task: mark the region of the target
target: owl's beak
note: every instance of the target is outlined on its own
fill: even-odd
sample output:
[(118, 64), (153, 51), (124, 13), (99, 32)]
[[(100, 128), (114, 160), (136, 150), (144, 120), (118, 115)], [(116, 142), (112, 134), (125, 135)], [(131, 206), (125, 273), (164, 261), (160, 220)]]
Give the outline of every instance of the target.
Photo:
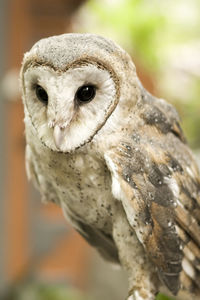
[(65, 128), (60, 127), (59, 125), (55, 125), (53, 133), (54, 141), (56, 146), (60, 151), (61, 149), (61, 145), (62, 147), (63, 143), (65, 135)]

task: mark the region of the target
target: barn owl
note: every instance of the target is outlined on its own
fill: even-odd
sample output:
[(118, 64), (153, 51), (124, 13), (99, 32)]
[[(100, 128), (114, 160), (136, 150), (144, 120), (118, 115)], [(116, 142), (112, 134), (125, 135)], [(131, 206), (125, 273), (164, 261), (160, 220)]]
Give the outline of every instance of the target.
[(28, 177), (33, 180), (44, 201), (52, 201), (61, 206), (64, 214), (77, 231), (109, 261), (117, 263), (127, 270), (129, 285), (128, 300), (153, 300), (163, 286), (173, 295), (181, 295), (181, 290), (188, 291), (189, 299), (199, 295), (200, 285), (200, 182), (199, 171), (179, 125), (179, 118), (175, 109), (162, 99), (158, 99), (146, 91), (137, 77), (135, 67), (130, 57), (120, 46), (109, 40), (95, 34), (65, 34), (40, 40), (25, 54), (21, 71), (21, 85), (25, 116), (26, 150), (26, 165)]

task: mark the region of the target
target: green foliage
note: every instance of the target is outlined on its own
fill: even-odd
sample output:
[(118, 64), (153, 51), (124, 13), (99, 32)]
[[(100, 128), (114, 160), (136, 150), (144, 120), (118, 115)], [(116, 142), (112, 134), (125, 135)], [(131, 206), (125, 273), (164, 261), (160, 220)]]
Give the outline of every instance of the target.
[(174, 300), (174, 298), (171, 298), (164, 295), (160, 293), (159, 293), (156, 298), (156, 300)]
[(12, 289), (13, 290), (8, 293), (10, 294), (6, 296), (6, 300), (89, 300), (88, 297), (85, 297), (80, 293), (76, 290), (71, 288), (67, 288), (66, 286), (57, 284), (50, 285), (46, 284), (28, 283), (30, 284), (20, 285)]
[[(52, 284), (54, 285), (38, 283), (30, 282), (30, 283), (19, 285), (15, 287), (14, 286), (12, 290), (9, 290), (9, 295), (5, 296), (3, 300), (93, 300), (86, 296), (82, 295), (81, 293), (76, 290), (72, 288), (67, 288), (66, 286), (59, 284)], [(156, 296), (156, 300), (175, 300), (160, 293)]]
[(194, 79), (192, 82), (190, 101), (188, 101), (183, 104), (179, 98), (175, 103), (176, 106), (182, 118), (182, 127), (190, 145), (194, 148), (199, 148), (200, 146), (200, 133), (199, 135), (200, 127), (200, 103), (199, 99), (200, 91), (200, 79), (196, 80)]
[(137, 57), (141, 57), (141, 60), (150, 67), (154, 67), (157, 63), (157, 51), (155, 51), (157, 43), (157, 36), (160, 30), (164, 30), (166, 22), (165, 16), (161, 13), (160, 14), (156, 11), (154, 6), (149, 2), (137, 0), (124, 0), (126, 1), (121, 1), (114, 5), (109, 5), (108, 2), (106, 6), (104, 1), (89, 1), (89, 7), (95, 15), (95, 19), (97, 23), (96, 30), (97, 32), (101, 27), (101, 31), (107, 31), (107, 28), (109, 28), (109, 32), (112, 32), (121, 43), (125, 45), (133, 51)]
[(157, 70), (160, 66), (168, 49), (171, 45), (185, 43), (199, 37), (200, 29), (200, 20), (199, 16), (200, 2), (196, 0), (191, 0), (188, 4), (188, 0), (178, 0), (175, 2), (172, 0), (165, 1), (153, 0), (138, 0), (108, 1), (89, 0), (87, 6), (86, 18), (84, 21), (82, 29), (84, 31), (97, 32), (115, 37), (124, 47), (129, 49), (135, 57), (139, 58), (143, 62), (145, 66), (151, 70)]
[[(89, 296), (84, 296), (76, 290), (71, 288), (67, 288), (66, 286), (59, 285), (53, 284), (55, 285), (42, 284), (32, 283), (28, 283), (30, 284), (23, 285), (13, 289), (12, 292), (9, 297), (6, 297), (6, 300), (92, 300), (87, 297)], [(160, 293), (156, 296), (156, 300), (175, 300)]]

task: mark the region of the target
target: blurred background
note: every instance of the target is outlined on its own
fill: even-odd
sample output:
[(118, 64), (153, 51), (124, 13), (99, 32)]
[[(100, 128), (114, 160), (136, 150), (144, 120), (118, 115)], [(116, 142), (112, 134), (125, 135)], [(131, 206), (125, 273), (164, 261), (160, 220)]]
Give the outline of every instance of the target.
[[(144, 86), (155, 95), (166, 99), (175, 105), (182, 118), (182, 125), (189, 143), (198, 157), (200, 146), (200, 97), (200, 0), (170, 0), (166, 1), (156, 0), (43, 0), (0, 0), (0, 133), (1, 137), (0, 160), (1, 165), (0, 172), (0, 293), (0, 300), (119, 300), (124, 299), (127, 291), (126, 273), (114, 269), (102, 260), (99, 256), (66, 222), (59, 208), (52, 204), (44, 205), (40, 204), (40, 196), (27, 181), (24, 166), (24, 152), (25, 142), (24, 137), (23, 110), (18, 87), (18, 74), (23, 55), (40, 38), (66, 32), (89, 32), (98, 33), (114, 40), (127, 50), (133, 58), (137, 68), (137, 72)], [(170, 299), (160, 295), (156, 299)]]

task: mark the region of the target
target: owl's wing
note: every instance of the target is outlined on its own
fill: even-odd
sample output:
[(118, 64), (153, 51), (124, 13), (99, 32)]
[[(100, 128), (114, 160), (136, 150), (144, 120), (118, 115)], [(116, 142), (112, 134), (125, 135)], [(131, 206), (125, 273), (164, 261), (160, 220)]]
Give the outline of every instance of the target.
[(79, 220), (74, 218), (73, 222), (74, 226), (79, 233), (81, 235), (86, 239), (89, 244), (96, 248), (103, 258), (113, 263), (119, 264), (119, 259), (117, 249), (113, 240), (112, 236), (107, 234), (101, 230), (94, 227)]
[(188, 288), (193, 288), (200, 285), (199, 271), (200, 267), (200, 180), (198, 169), (188, 148), (179, 125), (179, 120), (176, 112), (172, 106), (163, 100), (157, 99), (148, 94), (137, 103), (137, 112), (134, 116), (134, 131), (128, 136), (124, 136), (124, 140), (115, 148), (106, 153), (105, 158), (112, 175), (112, 191), (115, 197), (122, 202), (128, 221), (136, 233), (138, 238), (143, 245), (148, 255), (156, 266), (161, 279), (173, 294), (177, 294), (181, 283)]

